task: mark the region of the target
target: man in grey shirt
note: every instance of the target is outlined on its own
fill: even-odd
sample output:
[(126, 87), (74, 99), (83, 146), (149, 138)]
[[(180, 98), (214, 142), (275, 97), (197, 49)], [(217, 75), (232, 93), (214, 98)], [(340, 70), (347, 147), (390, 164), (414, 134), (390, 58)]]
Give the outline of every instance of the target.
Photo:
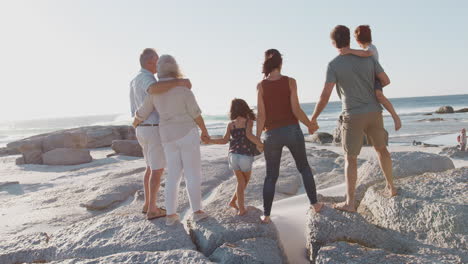
[[(335, 85), (339, 96), (342, 102), (343, 117), (342, 142), (345, 155), (345, 174), (347, 186), (346, 202), (334, 205), (336, 209), (352, 212), (356, 212), (355, 197), (355, 190), (357, 178), (357, 158), (362, 147), (364, 134), (366, 134), (377, 152), (381, 167), (386, 179), (386, 190), (389, 197), (396, 195), (396, 190), (393, 183), (392, 166), (392, 160), (386, 146), (386, 132), (383, 127), (382, 108), (377, 101), (374, 90), (375, 75), (380, 81), (383, 87), (391, 83), (378, 61), (371, 57), (360, 57), (353, 55), (339, 55), (328, 64), (326, 82), (319, 100), (310, 121), (318, 128), (317, 119), (328, 103), (331, 94)], [(347, 27), (339, 25), (331, 33), (331, 38), (336, 49), (349, 48), (350, 44), (350, 33)]]
[[(142, 212), (146, 214), (148, 220), (167, 215), (164, 209), (158, 208), (157, 203), (157, 195), (160, 185), (161, 177), (163, 173), (166, 162), (164, 152), (159, 133), (159, 114), (155, 109), (136, 129), (136, 136), (142, 148), (143, 155), (147, 166), (144, 178), (144, 187), (145, 201)], [(135, 115), (137, 110), (143, 103), (149, 91), (156, 93), (163, 93), (174, 87), (182, 85), (191, 87), (190, 81), (183, 79), (165, 82), (157, 82), (154, 75), (157, 71), (157, 67), (158, 55), (154, 49), (148, 48), (143, 50), (140, 56), (140, 61), (141, 69), (130, 84), (130, 101), (132, 118)]]

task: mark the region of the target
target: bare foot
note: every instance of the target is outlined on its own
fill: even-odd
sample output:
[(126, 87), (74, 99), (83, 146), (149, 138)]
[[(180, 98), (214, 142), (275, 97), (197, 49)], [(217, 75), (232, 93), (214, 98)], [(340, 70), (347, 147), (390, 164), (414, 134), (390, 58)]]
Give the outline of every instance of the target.
[(245, 208), (240, 208), (239, 211), (238, 215), (241, 216), (245, 215), (247, 211)]
[(356, 212), (354, 205), (349, 205), (345, 203), (347, 202), (343, 202), (341, 203), (337, 203), (333, 205), (333, 208), (339, 210), (353, 213)]
[(145, 204), (142, 209), (142, 213), (145, 214), (148, 212), (148, 207), (150, 207), (146, 204)]
[(271, 222), (270, 216), (263, 216), (261, 217), (261, 221), (263, 224), (267, 224)]
[(239, 210), (239, 208), (236, 203), (235, 201), (231, 201), (228, 205), (233, 208), (237, 210)]
[(319, 213), (323, 207), (324, 205), (325, 204), (321, 203), (318, 202), (314, 204), (309, 207), (314, 210), (317, 213)]
[(393, 185), (392, 187), (386, 186), (384, 190), (383, 196), (387, 198), (391, 198), (392, 197), (397, 196), (398, 192), (397, 194), (397, 190)]
[(397, 117), (393, 117), (395, 126), (395, 131), (398, 131), (402, 126), (401, 120), (400, 120), (399, 116), (395, 116)]

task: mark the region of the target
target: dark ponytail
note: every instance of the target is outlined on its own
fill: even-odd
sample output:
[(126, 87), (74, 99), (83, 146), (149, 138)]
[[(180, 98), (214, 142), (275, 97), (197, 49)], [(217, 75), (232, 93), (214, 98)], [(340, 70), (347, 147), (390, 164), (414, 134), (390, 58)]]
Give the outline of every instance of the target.
[(274, 49), (270, 49), (265, 52), (265, 60), (263, 64), (263, 68), (262, 73), (263, 73), (265, 78), (275, 69), (279, 69), (281, 67), (282, 63), (282, 56), (278, 50)]

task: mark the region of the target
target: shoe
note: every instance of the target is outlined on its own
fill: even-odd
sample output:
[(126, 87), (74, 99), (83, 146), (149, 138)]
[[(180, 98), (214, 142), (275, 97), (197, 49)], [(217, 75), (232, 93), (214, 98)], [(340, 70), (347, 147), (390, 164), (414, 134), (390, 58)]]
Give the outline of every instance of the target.
[(208, 216), (209, 215), (204, 212), (200, 213), (193, 213), (192, 218), (194, 222), (197, 222), (202, 220), (208, 217)]
[(176, 216), (170, 217), (166, 217), (166, 226), (171, 226), (178, 222), (179, 221), (179, 217), (177, 214)]

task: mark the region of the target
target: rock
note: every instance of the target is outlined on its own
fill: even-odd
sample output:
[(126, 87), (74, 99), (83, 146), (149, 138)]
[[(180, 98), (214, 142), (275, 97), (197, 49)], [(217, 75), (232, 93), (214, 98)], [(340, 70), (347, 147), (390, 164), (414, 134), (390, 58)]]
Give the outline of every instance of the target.
[(439, 121), (437, 122), (442, 121), (446, 121), (442, 118), (428, 118), (430, 119), (425, 119), (417, 120), (417, 122), (434, 122)]
[(122, 155), (139, 157), (143, 157), (142, 149), (140, 145), (137, 140), (113, 140), (112, 143), (112, 149), (118, 154)]
[(134, 140), (138, 139), (136, 137), (135, 129), (131, 126), (119, 126), (117, 128), (119, 132), (120, 133), (123, 140)]
[(318, 214), (309, 211), (309, 218), (306, 229), (307, 246), (311, 261), (315, 263), (381, 263), (384, 258), (386, 263), (466, 263), (468, 259), (467, 243), (468, 231), (468, 198), (465, 194), (468, 184), (468, 167), (440, 172), (427, 173), (420, 175), (398, 179), (394, 182), (399, 188), (398, 196), (387, 198), (381, 194), (386, 184), (382, 183), (370, 186), (361, 202), (357, 213), (351, 213), (343, 212), (326, 207)]
[(119, 253), (103, 257), (92, 259), (70, 259), (50, 262), (50, 264), (101, 264), (116, 263), (137, 264), (146, 263), (171, 264), (175, 263), (186, 264), (206, 264), (213, 263), (199, 252), (194, 250), (184, 250), (178, 249), (176, 250), (149, 252), (141, 252), (135, 251), (131, 252)]
[(384, 228), (394, 230), (412, 239), (428, 244), (443, 248), (468, 249), (468, 199), (466, 192), (468, 188), (468, 167), (438, 173), (428, 173), (399, 180), (396, 183), (399, 188), (399, 195), (389, 200), (381, 195), (380, 191), (384, 186), (380, 184), (370, 187), (366, 193), (360, 205), (360, 211), (370, 212), (367, 217), (370, 222)]
[(59, 148), (57, 148), (42, 154), (43, 164), (48, 165), (73, 165), (87, 163), (91, 162), (92, 158), (89, 150), (83, 149)]
[(92, 129), (86, 130), (87, 137), (88, 139), (87, 148), (93, 148), (108, 147), (112, 145), (112, 141), (116, 140), (120, 140), (123, 138), (119, 130), (114, 128), (115, 127), (95, 127)]
[(430, 115), (434, 115), (431, 113), (426, 113), (422, 114), (427, 116)]
[(261, 263), (269, 264), (286, 263), (281, 254), (279, 254), (281, 251), (276, 242), (268, 238), (253, 238), (238, 241), (233, 243), (224, 243), (221, 247), (217, 248), (209, 258), (212, 262), (227, 264), (247, 263), (252, 264), (263, 264)]
[(447, 147), (443, 148), (439, 154), (448, 156), (452, 158), (467, 158), (468, 156), (468, 151), (460, 151), (458, 147), (454, 146), (456, 147)]
[(331, 134), (323, 132), (317, 132), (313, 134), (312, 134), (309, 139), (308, 141), (313, 143), (324, 144), (328, 143), (332, 143), (334, 138)]
[(141, 176), (137, 174), (144, 172), (145, 168), (140, 168), (120, 173), (107, 175), (101, 179), (92, 181), (85, 187), (86, 191), (84, 191), (81, 200), (80, 206), (84, 207), (91, 211), (107, 209), (116, 204), (124, 201), (135, 194), (138, 190), (143, 188), (143, 182)]
[[(394, 179), (423, 174), (427, 172), (440, 172), (455, 168), (453, 162), (447, 157), (435, 154), (423, 152), (393, 152), (391, 156), (393, 163), (393, 175)], [(358, 170), (358, 178), (356, 192), (356, 196), (357, 202), (361, 200), (365, 192), (369, 186), (385, 180), (377, 158), (374, 157), (362, 165)]]
[[(41, 164), (43, 163), (42, 156), (42, 151), (40, 150), (32, 150), (30, 151), (29, 151), (22, 153), (22, 157), (24, 162), (23, 164)], [(21, 159), (19, 161), (21, 164)]]
[(11, 185), (16, 185), (20, 183), (18, 181), (14, 181), (12, 182), (0, 182), (0, 188), (3, 187), (5, 187)]
[(320, 248), (315, 264), (325, 264), (332, 263), (336, 264), (359, 263), (382, 263), (389, 264), (418, 263), (422, 264), (445, 263), (460, 263), (460, 258), (455, 256), (439, 255), (426, 255), (422, 254), (408, 255), (391, 253), (385, 250), (365, 247), (356, 243), (340, 242), (336, 242)]
[(5, 148), (0, 148), (0, 157), (3, 156), (15, 155), (22, 154), (18, 151), (20, 150), (14, 149), (10, 149), (12, 148), (3, 147)]
[(436, 113), (440, 114), (453, 113), (454, 113), (454, 111), (453, 107), (449, 106), (444, 106), (440, 107), (437, 111), (436, 109)]
[(23, 165), (25, 164), (25, 160), (23, 156), (16, 158), (15, 163), (17, 165)]
[(46, 137), (42, 140), (42, 151), (45, 153), (51, 150), (59, 148), (85, 148), (87, 145), (87, 135), (84, 133), (73, 133), (65, 132), (58, 134), (53, 134)]
[(468, 112), (468, 108), (464, 108), (454, 111), (456, 113), (463, 113)]
[(188, 253), (181, 252), (167, 259), (176, 262), (178, 257), (193, 254), (192, 251), (196, 249), (190, 238), (186, 233), (182, 224), (166, 227), (164, 218), (151, 221), (147, 221), (141, 213), (141, 206), (133, 203), (127, 206), (117, 209), (109, 213), (78, 222), (49, 235), (44, 233), (38, 233), (19, 236), (12, 239), (0, 241), (0, 263), (45, 262), (68, 259), (78, 258), (93, 259), (120, 253), (139, 251), (143, 252), (160, 251), (167, 251), (181, 249)]

